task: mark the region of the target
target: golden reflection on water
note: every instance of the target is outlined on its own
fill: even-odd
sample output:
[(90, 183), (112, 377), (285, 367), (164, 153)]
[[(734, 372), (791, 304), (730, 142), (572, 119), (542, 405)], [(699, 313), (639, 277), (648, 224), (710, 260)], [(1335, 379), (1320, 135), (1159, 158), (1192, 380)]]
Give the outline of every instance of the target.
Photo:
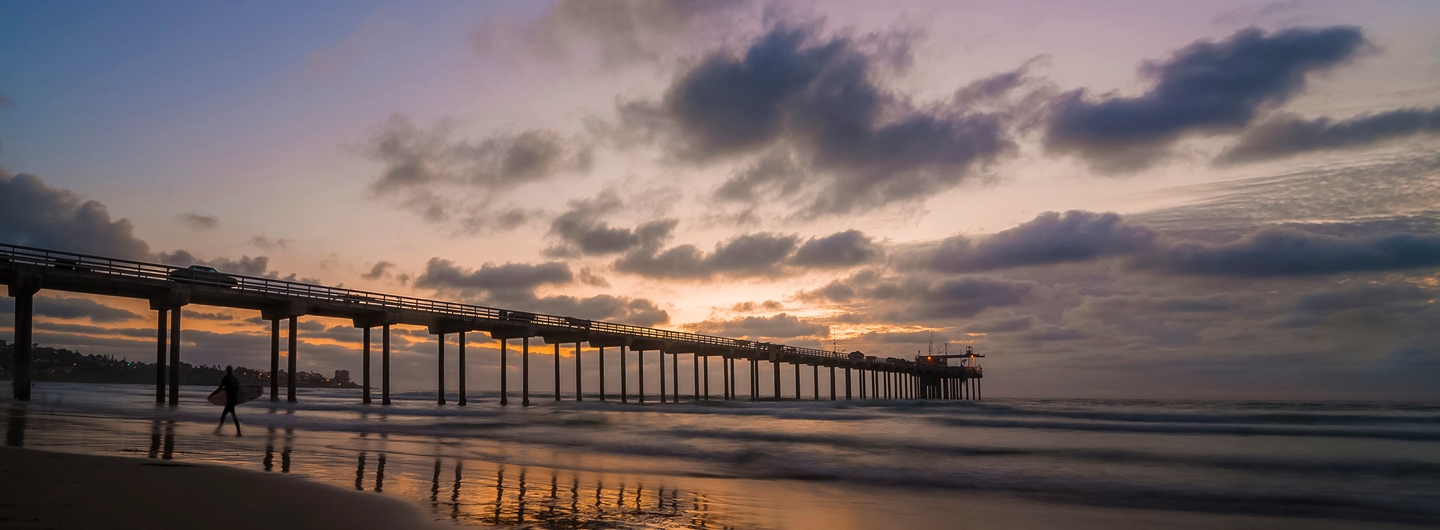
[(256, 427), (263, 434), (238, 437), (214, 434), (201, 425), (170, 420), (121, 420), (69, 425), (48, 415), (28, 418), (22, 406), (6, 411), (7, 445), (92, 454), (128, 454), (162, 460), (181, 459), (295, 475), (354, 490), (381, 493), (427, 506), (437, 519), (447, 519), (466, 526), (529, 526), (558, 529), (628, 526), (659, 528), (756, 528), (753, 522), (738, 522), (737, 515), (712, 502), (713, 495), (670, 484), (687, 481), (659, 476), (575, 470), (497, 462), (452, 456), (422, 456), (416, 450), (455, 442), (443, 440), (398, 440), (382, 435), (369, 440), (392, 444), (393, 451), (358, 447), (325, 433), (300, 432), (288, 427)]

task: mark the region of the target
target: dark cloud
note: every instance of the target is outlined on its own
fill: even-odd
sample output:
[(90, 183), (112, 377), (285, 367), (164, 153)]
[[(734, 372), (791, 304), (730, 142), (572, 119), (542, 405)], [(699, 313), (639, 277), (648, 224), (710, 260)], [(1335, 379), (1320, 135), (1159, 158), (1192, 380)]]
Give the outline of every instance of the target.
[(597, 60), (602, 66), (610, 67), (647, 62), (653, 63), (674, 55), (687, 39), (696, 39), (698, 35), (734, 30), (733, 18), (742, 14), (755, 2), (721, 0), (562, 0), (554, 3), (533, 23), (521, 25), (519, 30), (497, 24), (484, 26), (475, 34), (477, 47), (483, 50), (499, 49), (512, 40), (520, 44), (523, 51), (550, 59), (580, 58)]
[(842, 305), (857, 313), (862, 313), (872, 321), (908, 321), (972, 317), (990, 308), (1012, 306), (1021, 303), (1036, 287), (1035, 282), (1010, 280), (981, 276), (929, 279), (913, 275), (903, 276), (891, 276), (875, 270), (865, 270), (844, 279), (834, 281), (820, 288), (799, 293), (796, 297), (805, 302)]
[(246, 242), (247, 243), (263, 250), (285, 250), (293, 240), (288, 238), (271, 238), (264, 235), (256, 235)]
[(395, 264), (391, 262), (382, 260), (374, 264), (368, 272), (360, 274), (362, 278), (370, 280), (376, 280), (382, 277), (391, 269), (395, 267)]
[(708, 321), (684, 325), (683, 327), (696, 333), (754, 339), (781, 339), (801, 337), (828, 337), (830, 332), (829, 326), (807, 321), (798, 317), (784, 313), (767, 317), (744, 317), (730, 320)]
[(1028, 222), (985, 238), (976, 243), (966, 236), (956, 236), (943, 240), (936, 248), (922, 254), (921, 261), (932, 270), (944, 272), (973, 272), (1027, 266), (1091, 260), (1101, 257), (1129, 253), (1149, 247), (1156, 234), (1144, 227), (1127, 225), (1117, 214), (1073, 210), (1063, 213), (1045, 212)]
[(1081, 88), (1061, 95), (1052, 104), (1052, 120), (1045, 135), (1045, 145), (1051, 152), (1072, 153), (1085, 157), (1100, 170), (1130, 171), (1146, 167), (1167, 152), (1169, 146), (1186, 134), (1238, 131), (1251, 123), (1260, 111), (1278, 105), (1304, 90), (1308, 73), (1326, 70), (1356, 55), (1366, 43), (1358, 27), (1341, 26), (1325, 28), (1294, 28), (1268, 34), (1256, 28), (1245, 29), (1220, 42), (1200, 41), (1181, 49), (1165, 60), (1142, 64), (1139, 72), (1154, 83), (1146, 93), (1132, 97), (1113, 95), (1094, 97)]
[(941, 353), (941, 346), (950, 340), (947, 335), (928, 331), (916, 331), (912, 332), (867, 332), (841, 341), (848, 344), (928, 344), (933, 340), (936, 344), (936, 353)]
[(141, 315), (122, 309), (111, 307), (86, 298), (60, 298), (40, 297), (35, 300), (35, 311), (37, 315), (65, 319), (86, 319), (96, 323), (110, 323), (121, 322), (141, 318)]
[(1001, 317), (970, 322), (961, 327), (964, 331), (972, 333), (1006, 333), (1030, 330), (1044, 325), (1044, 321), (1032, 315)]
[(235, 321), (236, 319), (234, 315), (226, 313), (212, 312), (206, 312), (187, 310), (183, 314), (183, 318), (187, 319), (191, 319), (215, 321)]
[(540, 264), (508, 263), (501, 265), (486, 263), (478, 269), (468, 269), (457, 266), (452, 261), (433, 257), (427, 263), (426, 270), (414, 280), (414, 286), (444, 292), (449, 291), (468, 292), (487, 291), (493, 293), (499, 291), (529, 292), (543, 285), (552, 284), (567, 284), (574, 281), (574, 276), (566, 263), (550, 262)]
[(782, 303), (772, 300), (767, 300), (761, 303), (749, 302), (736, 303), (731, 309), (732, 311), (739, 312), (774, 311), (778, 311), (784, 308)]
[(799, 212), (802, 216), (843, 215), (861, 207), (917, 200), (930, 193), (956, 185), (976, 168), (1014, 150), (999, 115), (972, 113), (949, 104), (919, 107), (875, 84), (882, 68), (907, 62), (910, 36), (859, 38), (823, 35), (818, 24), (801, 27), (778, 25), (755, 40), (741, 53), (714, 52), (676, 79), (660, 102), (632, 102), (620, 105), (622, 122), (660, 141), (679, 159), (704, 162), (770, 152), (751, 170), (737, 174), (717, 189), (716, 197), (740, 202), (757, 197), (793, 201), (797, 193), (805, 202)]
[[(268, 270), (268, 256), (243, 256), (239, 259), (217, 258), (205, 260), (199, 258), (188, 251), (182, 249), (171, 253), (162, 252), (157, 255), (162, 263), (180, 267), (186, 267), (196, 264), (208, 265), (219, 271), (247, 276), (260, 276), (277, 277), (278, 273)], [(294, 279), (293, 273), (289, 279)]]
[(1019, 282), (981, 277), (968, 277), (964, 278), (942, 280), (931, 285), (919, 294), (917, 312), (920, 316), (945, 318), (974, 316), (988, 308), (1016, 305), (1033, 289), (1033, 284), (1026, 282)]
[(1021, 88), (1038, 82), (1029, 73), (1030, 69), (1037, 64), (1048, 62), (1049, 56), (1039, 56), (1029, 60), (1014, 70), (977, 79), (955, 91), (953, 98), (954, 104), (962, 108), (970, 108), (985, 105), (991, 105), (1005, 101), (1009, 95)]
[(583, 298), (568, 296), (533, 297), (522, 295), (497, 300), (507, 307), (540, 313), (560, 315), (596, 320), (601, 320), (648, 327), (670, 323), (670, 318), (667, 312), (648, 299), (600, 295)]
[(1440, 266), (1440, 237), (1432, 234), (1400, 234), (1354, 237), (1325, 235), (1288, 227), (1265, 227), (1248, 236), (1223, 244), (1188, 241), (1171, 244), (1137, 257), (1135, 263), (1140, 267), (1178, 274), (1255, 277), (1272, 276), (1287, 276), (1412, 269)]
[(14, 176), (0, 167), (0, 241), (15, 244), (132, 259), (147, 259), (150, 254), (149, 245), (134, 235), (134, 227), (128, 219), (111, 220), (108, 210), (104, 204), (93, 200), (85, 200), (72, 192), (51, 187), (35, 176), (22, 173)]
[(689, 279), (707, 279), (717, 276), (741, 277), (776, 276), (782, 274), (782, 266), (798, 245), (798, 236), (767, 233), (741, 235), (716, 245), (713, 252), (706, 254), (693, 245), (681, 245), (657, 253), (651, 250), (630, 253), (615, 262), (616, 270), (656, 278)]
[(1336, 316), (1348, 313), (1370, 321), (1380, 327), (1397, 325), (1405, 321), (1409, 316), (1418, 314), (1432, 307), (1432, 302), (1440, 294), (1433, 289), (1428, 290), (1415, 285), (1402, 284), (1360, 283), (1356, 282), (1335, 288), (1316, 290), (1299, 296), (1290, 309), (1290, 313), (1279, 322), (1281, 327), (1292, 328), (1322, 326)]
[(811, 238), (799, 247), (792, 261), (796, 265), (804, 267), (823, 268), (849, 267), (874, 261), (883, 255), (883, 249), (863, 233), (852, 229), (822, 238)]
[(626, 252), (640, 248), (647, 249), (656, 249), (670, 238), (678, 223), (677, 219), (661, 219), (640, 224), (633, 229), (612, 227), (600, 218), (623, 207), (624, 203), (613, 190), (608, 190), (595, 198), (570, 201), (569, 210), (556, 217), (551, 224), (549, 234), (559, 239), (560, 243), (546, 249), (544, 254), (554, 257), (593, 256)]
[(802, 244), (798, 235), (785, 235), (766, 232), (742, 235), (717, 244), (712, 252), (707, 254), (694, 245), (686, 244), (662, 250), (653, 247), (641, 248), (627, 254), (614, 262), (615, 270), (655, 278), (709, 280), (718, 277), (777, 277), (806, 270), (844, 268), (874, 261), (884, 253), (879, 245), (859, 231), (851, 230), (819, 238), (811, 238)]
[(1218, 157), (1217, 163), (1237, 163), (1290, 156), (1308, 152), (1366, 147), (1392, 140), (1422, 135), (1440, 134), (1440, 106), (1428, 109), (1412, 108), (1363, 115), (1339, 121), (1326, 117), (1308, 120), (1292, 115), (1277, 117), (1251, 129), (1241, 136), (1237, 142)]
[(219, 221), (218, 217), (210, 215), (204, 215), (192, 212), (177, 215), (177, 220), (193, 229), (202, 230), (209, 230), (218, 227)]
[(453, 225), (459, 231), (470, 232), (493, 228), (510, 229), (526, 222), (534, 214), (522, 207), (491, 207), (492, 199), (504, 192), (525, 184), (548, 180), (560, 174), (588, 172), (592, 156), (588, 147), (548, 130), (528, 130), (515, 133), (499, 133), (477, 141), (456, 137), (456, 123), (445, 119), (428, 129), (417, 127), (408, 117), (396, 114), (382, 124), (362, 148), (364, 155), (384, 165), (381, 175), (369, 185), (370, 192), (377, 198), (394, 201), (418, 213), (427, 221)]

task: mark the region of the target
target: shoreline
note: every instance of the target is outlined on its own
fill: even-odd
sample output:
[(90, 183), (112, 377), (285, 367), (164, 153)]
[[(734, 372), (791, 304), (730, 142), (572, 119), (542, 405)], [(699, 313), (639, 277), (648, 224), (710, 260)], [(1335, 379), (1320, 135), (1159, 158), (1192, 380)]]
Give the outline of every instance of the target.
[(371, 493), (350, 491), (320, 482), (200, 463), (63, 453), (0, 446), (0, 496), (5, 506), (0, 526), (13, 529), (81, 529), (94, 528), (168, 530), (204, 528), (216, 530), (267, 528), (275, 530), (340, 530), (408, 528), (425, 529), (443, 528), (417, 507), (402, 500)]

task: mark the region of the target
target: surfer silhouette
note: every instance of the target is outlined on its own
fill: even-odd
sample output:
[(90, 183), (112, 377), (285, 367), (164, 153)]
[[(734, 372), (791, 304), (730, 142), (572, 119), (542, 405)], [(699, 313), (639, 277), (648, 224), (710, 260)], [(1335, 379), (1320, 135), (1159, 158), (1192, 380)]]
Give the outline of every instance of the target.
[(233, 374), (233, 366), (226, 366), (226, 375), (222, 377), (219, 388), (224, 390), (225, 394), (225, 404), (219, 424), (217, 427), (217, 432), (223, 427), (226, 414), (229, 414), (234, 423), (237, 432), (237, 436), (242, 436), (235, 409), (239, 399), (239, 383), (237, 378)]

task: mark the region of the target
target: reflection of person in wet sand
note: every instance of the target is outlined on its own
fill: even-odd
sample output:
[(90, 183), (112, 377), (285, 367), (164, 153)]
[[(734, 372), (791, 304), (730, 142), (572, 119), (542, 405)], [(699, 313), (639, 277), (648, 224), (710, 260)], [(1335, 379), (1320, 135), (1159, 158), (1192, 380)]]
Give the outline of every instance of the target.
[(223, 426), (226, 414), (229, 414), (234, 423), (237, 432), (237, 436), (242, 436), (235, 409), (238, 402), (239, 385), (238, 380), (233, 374), (233, 366), (226, 366), (226, 374), (220, 382), (219, 388), (225, 390), (225, 404), (219, 424), (216, 430), (219, 431)]

